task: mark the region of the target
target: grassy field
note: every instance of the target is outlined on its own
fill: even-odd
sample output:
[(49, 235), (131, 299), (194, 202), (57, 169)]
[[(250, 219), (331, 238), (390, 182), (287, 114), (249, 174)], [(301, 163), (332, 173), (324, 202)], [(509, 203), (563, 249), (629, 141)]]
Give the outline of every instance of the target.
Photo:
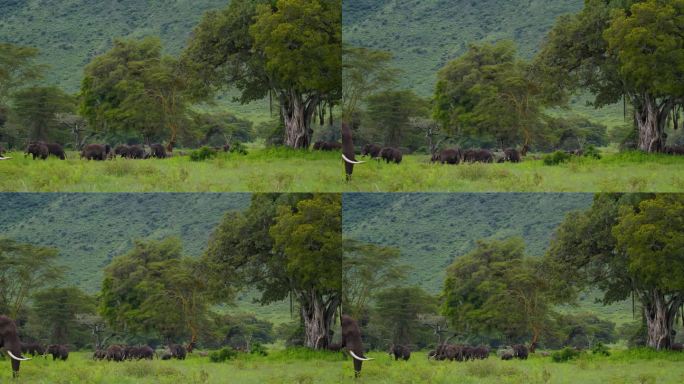
[(338, 153), (303, 152), (284, 149), (253, 149), (248, 155), (222, 154), (217, 158), (203, 162), (193, 162), (187, 157), (156, 160), (90, 162), (81, 160), (72, 152), (68, 161), (53, 159), (45, 161), (27, 159), (20, 153), (8, 153), (13, 159), (0, 162), (0, 191), (33, 192), (274, 192), (396, 192), (400, 191), (485, 192), (513, 191), (524, 192), (594, 192), (623, 191), (684, 192), (684, 157), (635, 153), (606, 154), (601, 160), (578, 158), (560, 166), (545, 166), (541, 160), (529, 160), (519, 164), (479, 164), (452, 166), (430, 164), (428, 156), (420, 155), (405, 156), (403, 164), (397, 165), (371, 161), (356, 167), (353, 182), (344, 182), (342, 162)]
[[(587, 354), (574, 361), (566, 363), (553, 363), (550, 357), (533, 356), (526, 361), (502, 361), (493, 356), (487, 360), (463, 363), (428, 361), (424, 352), (415, 352), (408, 362), (395, 362), (382, 352), (369, 353), (377, 360), (365, 363), (361, 378), (354, 381), (350, 360), (344, 361), (340, 353), (275, 351), (266, 357), (242, 356), (235, 360), (225, 363), (212, 363), (206, 358), (192, 356), (185, 361), (151, 361), (114, 363), (110, 362), (91, 362), (89, 353), (72, 353), (67, 362), (53, 362), (49, 360), (38, 359), (22, 364), (21, 377), (16, 383), (70, 383), (175, 383), (341, 383), (491, 383), (637, 383), (641, 384), (670, 383), (681, 383), (684, 379), (684, 353), (658, 353), (644, 350), (616, 351), (609, 357), (599, 357)], [(0, 372), (0, 381), (4, 382), (10, 378), (9, 362), (3, 362)]]

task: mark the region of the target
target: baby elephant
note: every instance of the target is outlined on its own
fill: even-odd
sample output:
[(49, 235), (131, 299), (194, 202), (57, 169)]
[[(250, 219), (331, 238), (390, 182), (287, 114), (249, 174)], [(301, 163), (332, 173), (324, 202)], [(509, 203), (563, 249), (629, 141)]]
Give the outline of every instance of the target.
[(409, 348), (405, 346), (401, 345), (394, 344), (390, 345), (389, 356), (394, 355), (396, 361), (400, 359), (407, 361), (409, 360), (411, 353)]
[(51, 354), (53, 357), (53, 361), (57, 360), (58, 359), (65, 361), (68, 359), (69, 353), (68, 348), (64, 345), (59, 345), (53, 344), (48, 347), (46, 352), (47, 354)]

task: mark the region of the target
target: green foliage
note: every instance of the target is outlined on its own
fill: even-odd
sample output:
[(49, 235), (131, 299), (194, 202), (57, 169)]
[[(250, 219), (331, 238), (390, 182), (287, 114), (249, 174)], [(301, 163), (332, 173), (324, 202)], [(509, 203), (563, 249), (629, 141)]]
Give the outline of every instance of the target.
[(595, 313), (587, 312), (583, 313), (569, 313), (558, 315), (555, 319), (552, 329), (543, 338), (544, 346), (548, 348), (558, 348), (566, 346), (582, 349), (590, 348), (598, 343), (614, 343), (618, 340), (618, 336), (615, 330), (615, 323), (602, 319)]
[(201, 265), (197, 261), (181, 257), (182, 248), (179, 238), (168, 238), (164, 240), (144, 242), (136, 241), (134, 249), (125, 255), (114, 258), (106, 269), (101, 294), (100, 313), (115, 330), (125, 330), (132, 334), (154, 334), (171, 340), (190, 335), (192, 340), (196, 340), (199, 330), (206, 321), (207, 307), (207, 293)]
[(382, 143), (383, 146), (406, 147), (413, 151), (419, 147), (425, 145), (423, 132), (416, 129), (411, 123), (411, 118), (426, 117), (428, 113), (428, 103), (410, 90), (389, 90), (370, 95), (366, 99), (366, 108), (362, 125), (359, 132), (365, 141)]
[(39, 246), (27, 243), (23, 243), (7, 238), (0, 238), (0, 312), (6, 314), (14, 319), (23, 311), (32, 293), (57, 281), (63, 274), (63, 268), (57, 266), (58, 251), (54, 248)]
[(566, 347), (559, 351), (553, 352), (551, 356), (552, 361), (557, 363), (566, 362), (576, 359), (581, 355), (580, 351), (574, 348)]
[[(394, 343), (401, 344), (417, 344), (425, 332), (421, 332), (425, 327), (422, 315), (435, 313), (437, 309), (437, 298), (429, 294), (420, 287), (404, 287), (385, 288), (374, 296), (375, 305), (373, 313), (373, 321), (381, 329), (381, 333)], [(424, 338), (420, 344), (426, 345)]]
[(22, 135), (31, 140), (55, 141), (65, 142), (68, 135), (64, 130), (58, 131), (58, 129), (63, 127), (57, 116), (61, 114), (74, 112), (76, 107), (76, 100), (71, 96), (67, 94), (57, 87), (52, 86), (50, 87), (31, 87), (22, 89), (14, 93), (13, 98), (13, 110), (18, 122), (25, 130)]
[(46, 67), (34, 63), (38, 53), (38, 49), (26, 46), (21, 46), (3, 42), (0, 45), (0, 106), (6, 106), (14, 92), (18, 89), (28, 85), (32, 82), (41, 78)]
[(255, 355), (264, 356), (268, 356), (268, 349), (263, 345), (259, 343), (254, 343), (251, 347), (250, 353)]
[(592, 158), (598, 160), (602, 158), (600, 150), (598, 150), (595, 146), (591, 145), (588, 145), (583, 151), (583, 156)]
[(239, 353), (231, 347), (224, 347), (218, 351), (210, 352), (209, 357), (210, 361), (216, 363), (221, 363), (226, 361), (235, 359)]
[(230, 144), (230, 152), (232, 153), (236, 153), (242, 155), (247, 155), (248, 153), (246, 146), (241, 143), (242, 142), (237, 141)]
[(610, 352), (609, 348), (599, 341), (593, 348), (592, 346), (592, 354), (596, 355), (605, 356), (610, 356)]
[(205, 146), (191, 152), (190, 153), (189, 157), (191, 161), (203, 161), (215, 158), (218, 154), (216, 150)]
[(566, 153), (568, 152), (558, 150), (550, 154), (544, 155), (543, 160), (544, 164), (549, 166), (558, 165), (570, 161), (573, 155)]
[(32, 312), (28, 326), (28, 333), (38, 340), (44, 340), (50, 344), (74, 344), (78, 347), (82, 347), (91, 342), (91, 331), (85, 323), (81, 321), (84, 315), (91, 315), (95, 313), (96, 306), (94, 297), (88, 295), (76, 287), (68, 287), (62, 288), (52, 287), (35, 293), (32, 297)]

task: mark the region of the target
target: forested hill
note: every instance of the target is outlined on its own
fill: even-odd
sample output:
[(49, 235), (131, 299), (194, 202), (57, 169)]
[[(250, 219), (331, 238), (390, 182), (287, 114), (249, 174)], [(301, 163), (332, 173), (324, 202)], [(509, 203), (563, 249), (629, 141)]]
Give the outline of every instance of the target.
[(554, 230), (568, 212), (588, 208), (594, 196), (590, 194), (512, 194), (348, 194), (344, 195), (343, 230), (346, 237), (376, 244), (397, 247), (402, 251), (400, 263), (410, 265), (409, 283), (419, 285), (433, 293), (440, 292), (443, 283), (445, 270), (457, 256), (465, 254), (473, 248), (477, 240), (485, 238), (502, 238), (519, 235), (525, 239), (528, 255), (540, 256), (544, 254)]
[(90, 0), (0, 0), (0, 41), (39, 48), (41, 52), (41, 61), (50, 65), (47, 75), (48, 82), (56, 84), (73, 93), (78, 89), (82, 75), (82, 68), (95, 56), (102, 54), (111, 47), (112, 39), (116, 37), (139, 38), (151, 35), (160, 36), (168, 53), (177, 54), (185, 44), (190, 33), (205, 11), (225, 7), (230, 0), (120, 0), (112, 1)]
[(102, 277), (102, 270), (113, 257), (130, 251), (133, 239), (158, 239), (170, 236), (181, 237), (187, 255), (199, 256), (203, 252), (211, 233), (227, 211), (245, 209), (249, 204), (250, 194), (162, 194), (3, 194), (0, 203), (0, 235), (31, 244), (55, 247), (60, 251), (60, 263), (68, 268), (65, 284), (74, 284), (92, 293), (100, 288)]
[(431, 95), (434, 85), (436, 72), (448, 62), (464, 53), (468, 43), (512, 39), (518, 43), (520, 53), (528, 58), (533, 55), (540, 43), (559, 15), (578, 12), (582, 7), (584, 0), (389, 0), (344, 0), (343, 5), (343, 38), (347, 44), (391, 51), (395, 56), (395, 65), (403, 70), (402, 85), (413, 89), (424, 96)]

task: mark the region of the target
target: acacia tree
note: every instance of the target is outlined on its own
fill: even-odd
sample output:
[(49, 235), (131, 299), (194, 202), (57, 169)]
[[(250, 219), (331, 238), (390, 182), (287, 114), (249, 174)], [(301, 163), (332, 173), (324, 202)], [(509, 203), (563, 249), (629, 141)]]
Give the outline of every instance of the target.
[(261, 292), (260, 303), (266, 304), (287, 299), (297, 303), (305, 337), (305, 346), (316, 349), (325, 348), (329, 343), (335, 313), (341, 304), (342, 292), (341, 196), (331, 194), (312, 195), (276, 194), (260, 194), (252, 196), (252, 203), (246, 213), (228, 213), (213, 235), (203, 261), (207, 269), (207, 277), (212, 291), (216, 293), (216, 301), (220, 302), (223, 296), (230, 297), (235, 289), (249, 287)]
[(80, 113), (89, 120), (90, 126), (104, 132), (113, 131), (128, 132), (132, 130), (141, 134), (146, 141), (168, 133), (169, 151), (173, 148), (182, 125), (186, 110), (186, 99), (188, 87), (182, 67), (176, 59), (162, 55), (162, 47), (159, 39), (150, 37), (142, 40), (115, 40), (112, 48), (104, 54), (93, 59), (84, 70), (85, 75), (81, 85), (81, 100)]
[(0, 43), (0, 106), (7, 105), (14, 91), (25, 86), (30, 82), (41, 78), (45, 67), (34, 62), (39, 53), (37, 49), (30, 47), (17, 46), (9, 43)]
[(51, 287), (33, 294), (31, 328), (41, 331), (42, 335), (52, 343), (57, 343), (61, 344), (72, 343), (76, 340), (83, 342), (88, 339), (87, 330), (80, 320), (81, 316), (95, 314), (95, 299), (76, 287)]
[(680, 29), (684, 19), (684, 0), (649, 0), (645, 1), (603, 0), (587, 0), (583, 10), (577, 15), (561, 17), (550, 33), (535, 62), (536, 72), (554, 84), (557, 93), (587, 89), (596, 96), (593, 103), (597, 108), (624, 100), (630, 103), (634, 110), (634, 121), (639, 134), (638, 149), (649, 152), (658, 152), (664, 149), (666, 139), (665, 130), (669, 118), (677, 122), (684, 103), (684, 70), (681, 65), (684, 48), (684, 38)]
[(681, 260), (681, 250), (684, 245), (684, 196), (675, 194), (641, 195), (600, 194), (596, 196), (594, 203), (588, 211), (570, 214), (557, 231), (546, 258), (548, 269), (556, 272), (552, 280), (558, 282), (560, 290), (564, 290), (565, 301), (573, 301), (581, 290), (594, 286), (602, 290), (604, 294), (602, 301), (608, 304), (628, 299), (630, 295), (639, 302), (643, 310), (648, 336), (646, 344), (655, 349), (669, 349), (672, 342), (672, 332), (677, 313), (684, 302), (684, 264)]
[(423, 315), (436, 313), (437, 307), (437, 300), (419, 287), (396, 287), (383, 290), (376, 295), (375, 300), (375, 316), (383, 328), (389, 332), (392, 343), (409, 344), (414, 343), (416, 338), (422, 331), (424, 319)]
[(182, 256), (182, 247), (179, 239), (173, 238), (158, 241), (136, 242), (133, 249), (125, 255), (114, 258), (106, 269), (101, 293), (100, 312), (114, 330), (135, 333), (155, 332), (168, 340), (189, 334), (192, 342), (196, 340), (201, 326), (206, 319), (209, 296), (201, 269), (197, 261)]
[(19, 243), (11, 239), (0, 239), (0, 312), (5, 313), (14, 319), (22, 311), (33, 291), (40, 289), (58, 280), (63, 275), (63, 268), (54, 265), (59, 253), (55, 248), (35, 246), (30, 244)]
[(443, 291), (444, 304), (441, 311), (450, 321), (457, 333), (464, 334), (476, 333), (483, 334), (500, 333), (512, 340), (530, 336), (533, 349), (542, 333), (548, 326), (555, 297), (548, 282), (541, 273), (540, 261), (524, 256), (524, 241), (518, 237), (505, 240), (479, 241), (476, 249), (465, 255), (457, 258), (448, 270)]
[(541, 122), (543, 105), (551, 105), (552, 99), (548, 98), (544, 87), (529, 74), (529, 64), (517, 58), (515, 44), (509, 41), (503, 41), (493, 44), (471, 45), (466, 53), (439, 71), (435, 94), (434, 118), (441, 123), (446, 130), (460, 139), (476, 137), (505, 146), (521, 143), (528, 147), (545, 126)]
[(13, 105), (16, 117), (26, 130), (26, 137), (32, 140), (54, 140), (57, 135), (56, 130), (61, 127), (59, 116), (65, 113), (74, 112), (76, 105), (76, 100), (57, 87), (52, 86), (48, 87), (30, 87), (22, 89), (14, 93), (13, 98)]
[(285, 127), (284, 144), (294, 148), (308, 148), (312, 135), (312, 120), (317, 111), (331, 110), (341, 97), (341, 0), (235, 0), (223, 11), (208, 12), (195, 30), (183, 57), (187, 67), (191, 70), (195, 96), (205, 100), (226, 87), (234, 87), (241, 91), (239, 100), (244, 103), (275, 95), (279, 103), (281, 119)]

